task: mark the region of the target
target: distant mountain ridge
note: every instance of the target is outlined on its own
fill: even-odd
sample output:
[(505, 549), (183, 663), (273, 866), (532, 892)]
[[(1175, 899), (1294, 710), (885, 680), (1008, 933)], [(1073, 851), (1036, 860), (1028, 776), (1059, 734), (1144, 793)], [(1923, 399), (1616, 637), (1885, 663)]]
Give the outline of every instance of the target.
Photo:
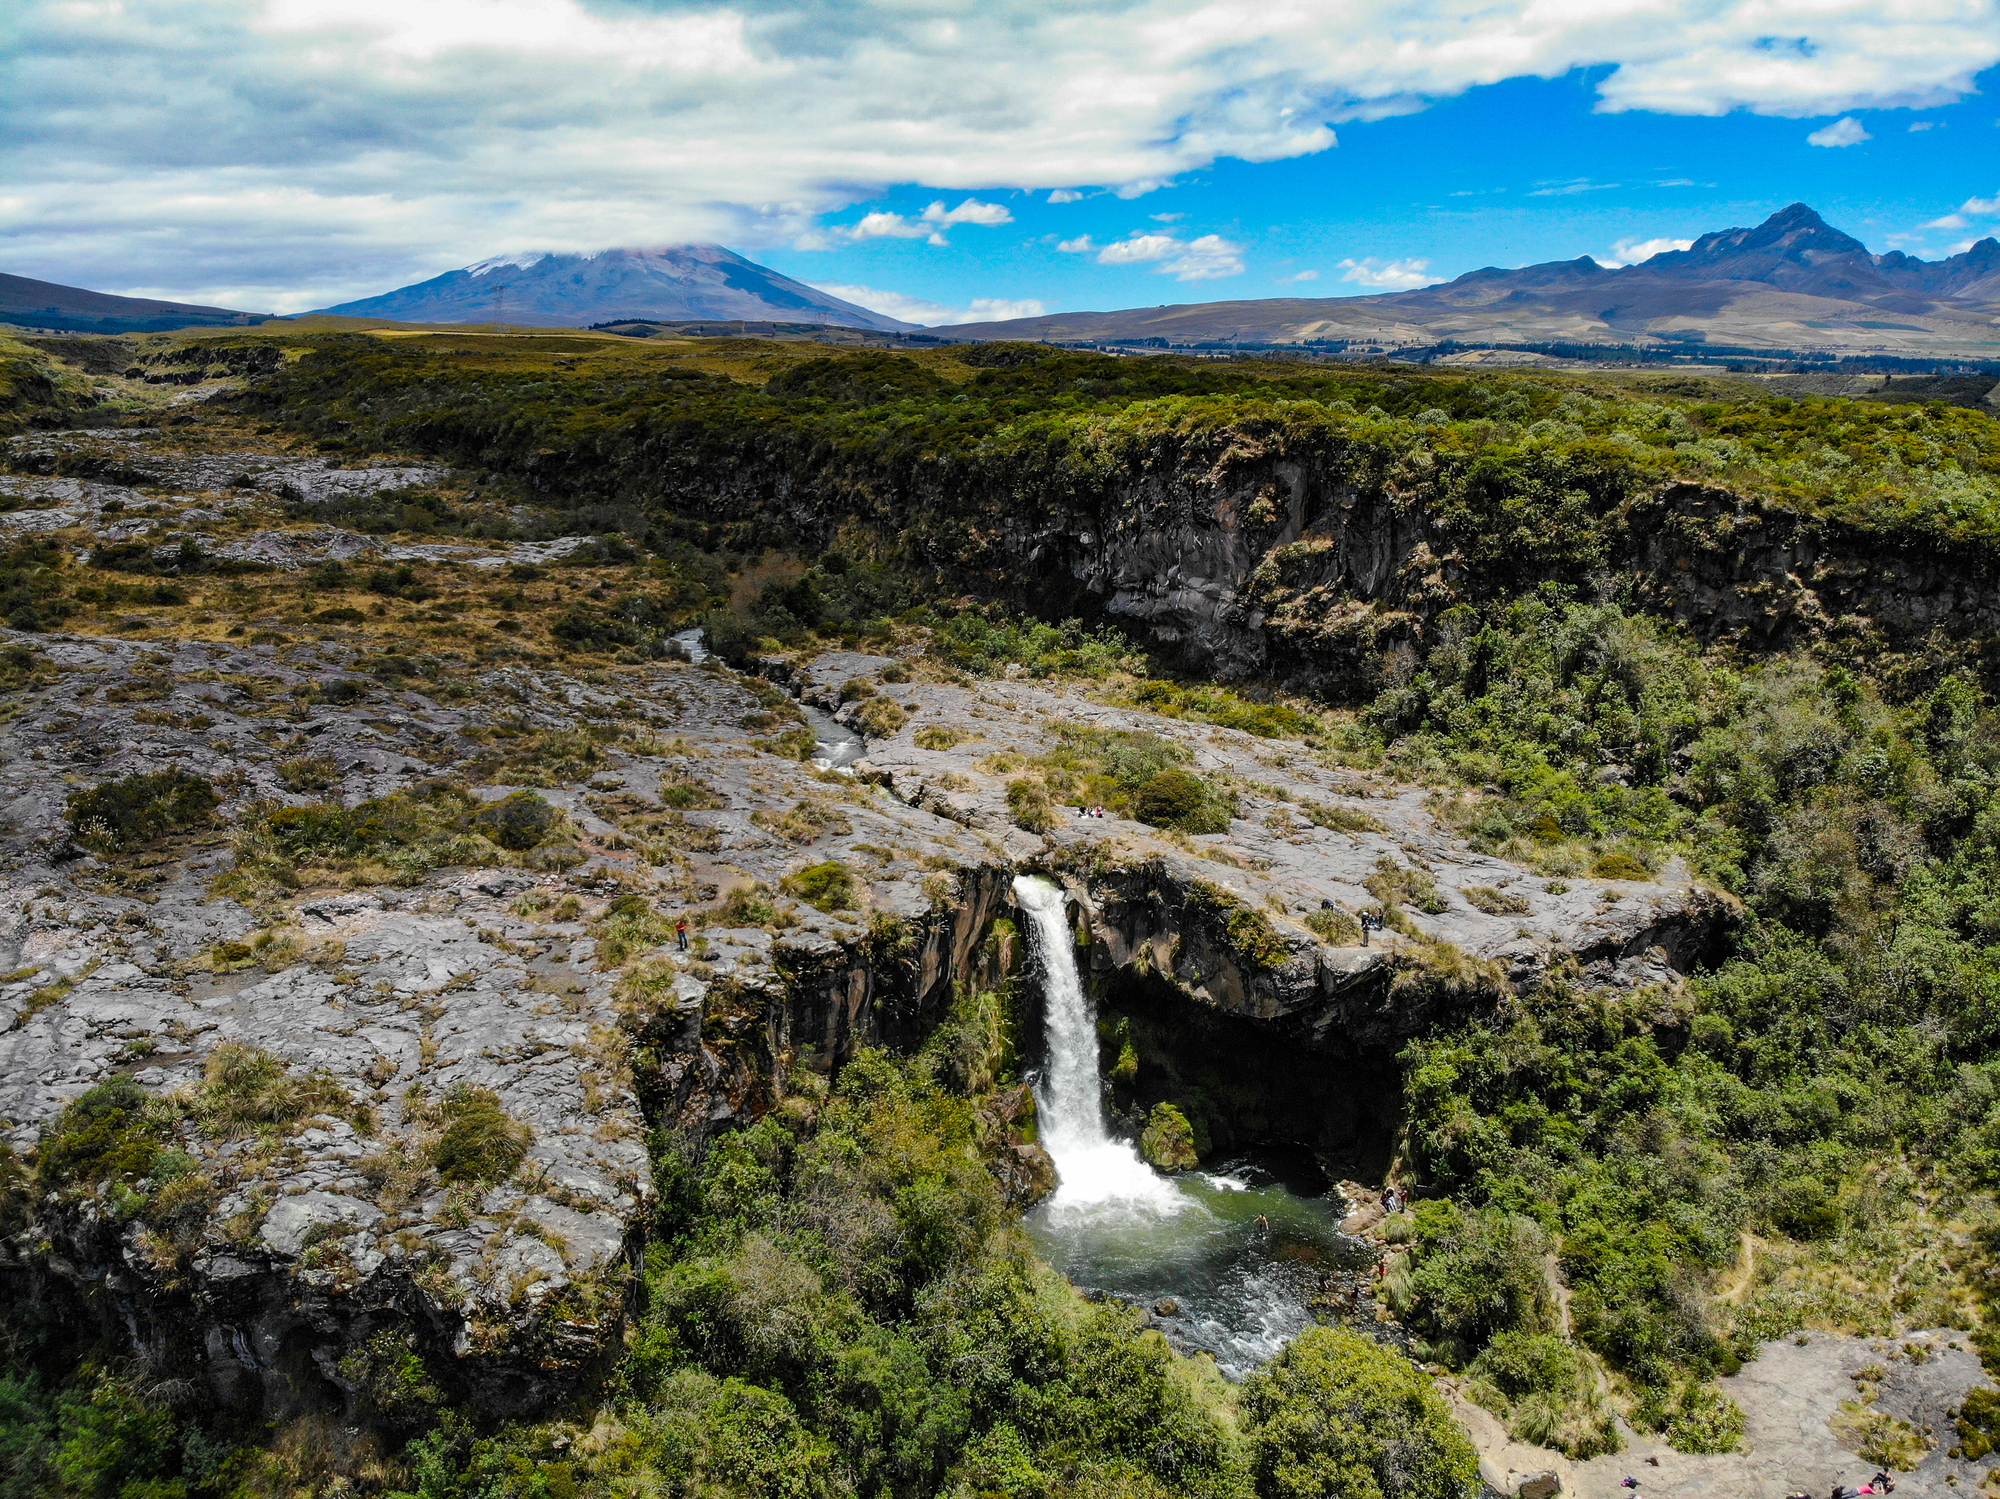
[(781, 321), (900, 332), (912, 326), (826, 294), (715, 244), (691, 244), (646, 248), (624, 248), (577, 254), (530, 254), (487, 260), (381, 295), (317, 310), (324, 313), (422, 323), (479, 322), (551, 327), (578, 327), (624, 319)]
[(115, 295), (0, 273), (0, 324), (81, 332), (120, 334), (154, 332), (193, 326), (245, 326), (263, 321), (267, 315), (200, 305)]
[(1488, 266), (1424, 289), (1347, 298), (1275, 298), (1050, 316), (932, 330), (959, 337), (1067, 341), (1421, 344), (1452, 340), (1462, 343), (1716, 344), (1763, 348), (1875, 351), (1931, 357), (2000, 358), (2000, 242), (1990, 237), (1945, 260), (1929, 262), (1898, 252), (1877, 255), (1797, 202), (1752, 227), (1710, 232), (1684, 250), (1666, 251), (1636, 265), (1610, 268), (1587, 256), (1511, 269)]

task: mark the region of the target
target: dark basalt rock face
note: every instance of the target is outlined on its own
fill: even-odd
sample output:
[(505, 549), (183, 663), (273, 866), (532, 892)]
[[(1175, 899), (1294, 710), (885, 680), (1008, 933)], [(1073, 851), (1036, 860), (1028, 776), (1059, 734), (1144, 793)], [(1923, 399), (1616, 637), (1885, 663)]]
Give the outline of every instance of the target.
[(1621, 592), (1684, 625), (1703, 643), (1729, 643), (1760, 651), (1828, 642), (1882, 659), (1918, 652), (1979, 661), (2000, 622), (2000, 579), (1987, 557), (1928, 538), (1904, 542), (1707, 485), (1662, 484), (1591, 519), (1598, 541), (1587, 557), (1469, 556), (1420, 475), (1355, 482), (1338, 454), (1290, 444), (1280, 436), (1228, 431), (1161, 439), (1142, 460), (1115, 467), (1095, 494), (1071, 494), (1048, 506), (1018, 505), (1000, 519), (1004, 538), (980, 556), (1028, 602), (1053, 614), (1102, 612), (1133, 623), (1187, 666), (1227, 680), (1277, 679), (1300, 691), (1352, 694), (1374, 690), (1384, 650), (1424, 634), (1443, 611), (1556, 580), (1590, 593)]

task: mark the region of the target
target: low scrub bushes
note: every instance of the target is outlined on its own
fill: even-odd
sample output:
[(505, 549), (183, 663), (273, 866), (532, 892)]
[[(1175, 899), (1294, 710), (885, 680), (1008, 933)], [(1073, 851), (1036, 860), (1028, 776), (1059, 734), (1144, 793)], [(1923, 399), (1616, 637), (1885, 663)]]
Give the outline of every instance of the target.
[(1257, 1499), (1318, 1499), (1334, 1495), (1395, 1495), (1402, 1499), (1457, 1499), (1477, 1487), (1478, 1456), (1430, 1380), (1397, 1354), (1345, 1328), (1311, 1327), (1244, 1386), (1242, 1401)]
[(114, 848), (123, 844), (145, 842), (210, 824), (221, 799), (204, 778), (175, 767), (167, 771), (134, 775), (103, 783), (90, 790), (71, 794), (67, 803), (69, 818), (81, 837), (99, 840)]
[(435, 782), (349, 807), (334, 801), (267, 809), (253, 818), (239, 842), (236, 868), (221, 881), (221, 888), (251, 891), (262, 881), (297, 886), (309, 872), (320, 879), (410, 883), (429, 870), (452, 864), (491, 865), (542, 861), (542, 855), (564, 853), (569, 824), (556, 809), (530, 792), (515, 793), (499, 803), (485, 804), (456, 782)]
[(849, 867), (836, 859), (807, 866), (786, 877), (783, 883), (787, 892), (824, 912), (852, 909), (856, 905), (857, 883)]
[(1555, 1449), (1576, 1461), (1621, 1450), (1622, 1444), (1611, 1407), (1599, 1389), (1590, 1355), (1553, 1333), (1533, 1334), (1510, 1328), (1495, 1335), (1468, 1368), (1468, 1394), (1503, 1419), (1512, 1439)]

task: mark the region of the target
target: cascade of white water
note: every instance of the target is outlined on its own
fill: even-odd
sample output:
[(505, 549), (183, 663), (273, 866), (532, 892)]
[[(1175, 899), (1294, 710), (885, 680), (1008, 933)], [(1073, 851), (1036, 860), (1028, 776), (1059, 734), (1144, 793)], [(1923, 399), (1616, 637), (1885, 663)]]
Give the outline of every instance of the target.
[(1175, 1213), (1189, 1203), (1173, 1184), (1146, 1165), (1131, 1145), (1112, 1138), (1104, 1128), (1095, 1015), (1077, 971), (1063, 891), (1043, 879), (1022, 875), (1013, 882), (1017, 903), (1028, 916), (1032, 942), (1044, 972), (1048, 1067), (1040, 1098), (1041, 1140), (1057, 1168), (1059, 1187), (1049, 1206), (1058, 1213), (1075, 1208), (1139, 1210), (1154, 1215)]

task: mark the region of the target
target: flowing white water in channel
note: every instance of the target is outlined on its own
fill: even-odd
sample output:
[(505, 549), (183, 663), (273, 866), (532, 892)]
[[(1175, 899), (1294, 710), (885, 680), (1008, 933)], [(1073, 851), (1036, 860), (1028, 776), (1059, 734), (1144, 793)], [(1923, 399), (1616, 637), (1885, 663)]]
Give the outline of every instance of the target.
[(1055, 1164), (1060, 1184), (1050, 1206), (1056, 1214), (1103, 1208), (1167, 1215), (1192, 1205), (1171, 1182), (1148, 1166), (1131, 1145), (1110, 1137), (1104, 1126), (1095, 1015), (1077, 970), (1063, 892), (1053, 884), (1029, 875), (1014, 880), (1016, 900), (1029, 918), (1044, 971), (1048, 1066), (1040, 1103), (1041, 1141)]

